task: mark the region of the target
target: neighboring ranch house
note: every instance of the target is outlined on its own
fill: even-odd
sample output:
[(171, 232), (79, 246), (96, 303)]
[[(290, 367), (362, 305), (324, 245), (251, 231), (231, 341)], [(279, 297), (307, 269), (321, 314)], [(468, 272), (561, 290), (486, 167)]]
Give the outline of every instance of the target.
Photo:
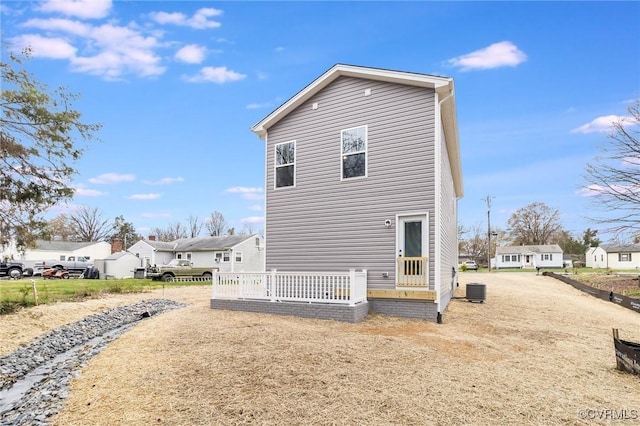
[[(357, 321), (370, 312), (440, 321), (457, 285), (458, 244), (457, 235), (457, 203), (463, 192), (453, 79), (423, 74), (338, 64), (327, 71), (251, 128), (265, 143), (266, 167), (266, 277), (252, 298), (269, 298), (293, 303), (273, 306), (215, 300), (216, 283), (211, 307), (248, 310)], [(325, 305), (337, 306), (342, 300), (353, 312), (332, 316)], [(333, 286), (331, 281), (345, 278), (344, 284)]]
[(100, 272), (100, 278), (115, 278), (119, 279), (124, 278), (130, 278), (135, 277), (136, 272), (144, 266), (141, 259), (131, 252), (120, 251), (112, 254), (106, 258), (94, 261), (94, 265)]
[(496, 247), (495, 266), (497, 269), (506, 268), (564, 268), (563, 251), (558, 244), (551, 244), (549, 245), (531, 245), (509, 246)]
[(586, 262), (586, 267), (597, 268), (623, 269), (635, 270), (640, 268), (640, 244), (607, 244), (596, 247), (592, 247), (587, 250), (585, 257)]
[(15, 260), (23, 262), (28, 267), (33, 267), (33, 264), (38, 261), (59, 260), (68, 260), (70, 256), (79, 257), (84, 257), (92, 261), (96, 259), (103, 259), (111, 254), (111, 244), (103, 241), (99, 242), (82, 242), (37, 240), (34, 248), (26, 249), (24, 253), (18, 253), (12, 254)]
[(173, 259), (189, 259), (195, 267), (214, 267), (221, 271), (259, 271), (264, 269), (264, 240), (258, 234), (252, 235), (241, 235), (185, 238), (167, 242), (156, 241), (155, 239), (139, 240), (127, 250), (142, 259), (142, 266), (167, 264)]

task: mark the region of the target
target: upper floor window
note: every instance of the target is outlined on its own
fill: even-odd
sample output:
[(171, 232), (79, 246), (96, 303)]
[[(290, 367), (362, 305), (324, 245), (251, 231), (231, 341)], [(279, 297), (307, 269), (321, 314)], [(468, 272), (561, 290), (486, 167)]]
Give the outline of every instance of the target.
[(234, 251), (235, 258), (235, 262), (238, 263), (242, 263), (243, 253), (238, 251), (236, 251), (235, 253)]
[(295, 184), (295, 141), (290, 142), (275, 144), (275, 188), (294, 186)]
[(366, 176), (367, 170), (367, 126), (362, 126), (341, 131), (341, 152), (342, 174), (342, 179), (357, 177)]

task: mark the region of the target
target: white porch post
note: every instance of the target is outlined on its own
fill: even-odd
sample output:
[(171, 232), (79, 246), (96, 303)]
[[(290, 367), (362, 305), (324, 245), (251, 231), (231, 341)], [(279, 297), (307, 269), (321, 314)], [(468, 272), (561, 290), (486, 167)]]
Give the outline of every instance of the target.
[(275, 302), (276, 300), (275, 293), (274, 289), (276, 288), (275, 282), (276, 280), (276, 275), (277, 269), (271, 269), (271, 273), (269, 281), (268, 288), (270, 296), (270, 301)]
[(349, 303), (352, 307), (354, 304), (354, 298), (356, 286), (355, 269), (349, 269)]
[(212, 298), (215, 299), (217, 295), (217, 290), (216, 286), (218, 281), (218, 271), (215, 269), (213, 269), (212, 272)]

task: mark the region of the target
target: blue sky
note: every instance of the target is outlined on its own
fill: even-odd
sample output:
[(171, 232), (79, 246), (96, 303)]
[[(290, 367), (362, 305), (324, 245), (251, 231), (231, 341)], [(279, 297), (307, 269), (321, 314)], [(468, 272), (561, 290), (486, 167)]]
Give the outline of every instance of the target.
[(183, 221), (192, 214), (204, 220), (215, 210), (223, 213), (230, 225), (240, 230), (248, 223), (254, 230), (263, 228), (264, 178), (264, 145), (249, 128), (336, 63), (341, 63), (454, 77), (465, 195), (459, 202), (459, 222), (466, 227), (486, 226), (486, 196), (492, 196), (491, 224), (504, 229), (512, 212), (533, 202), (542, 202), (560, 211), (563, 228), (577, 234), (594, 225), (585, 218), (595, 209), (583, 186), (584, 169), (607, 141), (606, 130), (611, 120), (625, 116), (629, 104), (640, 97), (640, 2), (250, 2), (78, 0), (74, 1), (3, 1), (1, 7), (2, 37), (16, 47), (31, 45), (34, 55), (27, 68), (50, 87), (65, 86), (82, 96), (75, 104), (86, 122), (101, 123), (100, 142), (91, 143), (78, 165), (73, 202), (52, 211), (52, 215), (82, 206), (99, 209), (105, 219), (123, 215), (145, 237), (149, 229)]

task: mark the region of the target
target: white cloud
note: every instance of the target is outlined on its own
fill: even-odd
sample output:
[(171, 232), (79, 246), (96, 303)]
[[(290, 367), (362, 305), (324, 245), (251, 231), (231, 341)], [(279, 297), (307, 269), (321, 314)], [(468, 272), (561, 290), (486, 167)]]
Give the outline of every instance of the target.
[(105, 192), (87, 188), (81, 185), (80, 185), (75, 188), (74, 189), (74, 194), (78, 196), (97, 197), (108, 195), (109, 194)]
[(161, 197), (161, 194), (155, 193), (148, 193), (146, 194), (134, 194), (126, 196), (125, 197), (126, 199), (135, 200), (153, 200), (157, 199)]
[(259, 109), (271, 107), (273, 104), (270, 102), (265, 102), (263, 103), (252, 103), (247, 105), (246, 108), (247, 109)]
[(166, 177), (155, 181), (143, 181), (144, 184), (153, 185), (165, 185), (174, 183), (183, 182), (185, 178), (179, 177)]
[(35, 57), (55, 59), (69, 59), (75, 56), (77, 49), (62, 38), (48, 38), (33, 34), (25, 34), (12, 38), (12, 43), (15, 48), (21, 50), (28, 47), (31, 49), (31, 53), (35, 59)]
[(94, 184), (109, 184), (125, 182), (130, 182), (135, 180), (135, 175), (131, 174), (106, 173), (90, 179), (88, 181)]
[[(161, 58), (154, 51), (162, 46), (156, 37), (144, 35), (139, 29), (108, 24), (93, 26), (80, 22), (67, 19), (32, 19), (25, 22), (23, 26), (47, 31), (52, 36), (46, 37), (38, 35), (28, 35), (16, 40), (22, 45), (29, 43), (33, 46), (34, 54), (57, 59), (69, 58), (73, 71), (97, 75), (112, 80), (120, 79), (124, 75), (129, 73), (141, 76), (156, 76), (162, 74), (167, 69), (161, 65)], [(55, 31), (61, 34), (54, 35)]]
[(200, 46), (194, 44), (190, 44), (183, 47), (178, 50), (175, 55), (176, 59), (183, 62), (196, 64), (200, 63), (204, 60), (206, 53), (206, 47)]
[(249, 205), (249, 210), (254, 211), (262, 211), (263, 207), (262, 205), (251, 205), (250, 207)]
[(194, 76), (189, 77), (187, 76), (182, 76), (185, 81), (197, 83), (202, 82), (211, 82), (220, 84), (244, 79), (247, 76), (228, 69), (225, 65), (222, 67), (205, 67), (201, 69), (199, 73)]
[(599, 195), (614, 194), (618, 194), (634, 196), (634, 197), (640, 194), (640, 185), (619, 185), (605, 186), (592, 184), (577, 191), (576, 194), (577, 195), (585, 197), (590, 197)]
[(508, 41), (502, 41), (491, 45), (485, 48), (463, 55), (448, 60), (448, 63), (465, 71), (480, 69), (489, 69), (507, 66), (515, 67), (527, 59), (526, 54), (520, 50), (512, 43)]
[(86, 36), (90, 35), (92, 26), (86, 24), (81, 22), (69, 19), (53, 18), (49, 19), (30, 19), (24, 22), (22, 26), (30, 28), (36, 28), (51, 31), (61, 31), (70, 34), (81, 36)]
[(285, 51), (285, 48), (281, 46), (279, 46), (274, 49), (277, 52), (281, 52)]
[(588, 123), (576, 128), (571, 130), (571, 133), (584, 133), (607, 132), (611, 130), (611, 126), (615, 123), (620, 122), (624, 126), (633, 124), (633, 120), (629, 117), (620, 116), (614, 115), (604, 116), (598, 117)]
[(254, 187), (244, 187), (238, 186), (229, 188), (224, 191), (225, 193), (240, 194), (242, 198), (250, 200), (259, 200), (263, 198), (263, 189)]
[(252, 216), (254, 217), (249, 217), (241, 219), (240, 222), (243, 224), (263, 224), (265, 218), (262, 216)]
[(221, 26), (220, 22), (208, 19), (210, 18), (222, 15), (223, 11), (218, 9), (210, 8), (201, 8), (193, 16), (188, 17), (182, 13), (174, 12), (175, 13), (159, 12), (154, 12), (150, 14), (151, 18), (158, 23), (163, 24), (168, 24), (180, 26), (185, 26), (197, 29), (217, 28)]
[(38, 10), (45, 12), (59, 13), (70, 16), (87, 19), (100, 18), (106, 17), (112, 7), (112, 0), (45, 0), (38, 8)]

